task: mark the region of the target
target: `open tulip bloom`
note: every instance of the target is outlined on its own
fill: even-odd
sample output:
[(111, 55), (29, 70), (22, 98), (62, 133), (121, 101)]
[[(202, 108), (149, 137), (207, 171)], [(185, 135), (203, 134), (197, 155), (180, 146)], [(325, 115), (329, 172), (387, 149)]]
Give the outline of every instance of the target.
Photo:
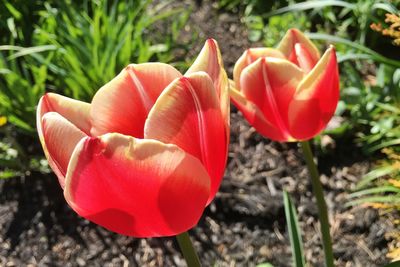
[(226, 165), (229, 136), (229, 103), (228, 82), (217, 43), (210, 38), (206, 43), (199, 56), (184, 76), (170, 65), (159, 63), (131, 64), (116, 77), (101, 88), (95, 95), (90, 104), (51, 93), (44, 95), (40, 100), (37, 111), (37, 125), (39, 136), (49, 164), (57, 176), (67, 202), (79, 215), (114, 232), (125, 235), (139, 237), (152, 237), (177, 235), (196, 225), (204, 209), (213, 199), (219, 187)]
[(233, 74), (234, 84), (230, 89), (230, 96), (234, 103), (253, 127), (262, 135), (273, 140), (282, 142), (304, 140), (309, 140), (325, 128), (335, 111), (339, 98), (339, 85), (338, 66), (334, 47), (330, 47), (321, 58), (317, 49), (309, 39), (299, 31), (291, 28), (286, 34), (277, 48), (251, 48), (244, 52), (235, 65)]

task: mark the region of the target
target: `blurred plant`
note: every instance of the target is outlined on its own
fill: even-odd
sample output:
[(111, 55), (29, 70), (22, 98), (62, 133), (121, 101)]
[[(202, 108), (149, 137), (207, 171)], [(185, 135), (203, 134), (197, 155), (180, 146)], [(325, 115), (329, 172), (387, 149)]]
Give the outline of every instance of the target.
[[(387, 210), (394, 209), (400, 210), (400, 156), (398, 156), (400, 152), (400, 111), (399, 107), (400, 99), (400, 61), (393, 60), (390, 62), (381, 62), (376, 79), (372, 84), (380, 90), (370, 94), (369, 106), (366, 107), (370, 115), (370, 120), (365, 122), (370, 126), (370, 132), (360, 134), (360, 140), (367, 145), (367, 152), (372, 152), (381, 151), (385, 157), (381, 161), (377, 162), (377, 167), (366, 175), (365, 175), (356, 188), (357, 192), (351, 194), (351, 205), (366, 203), (377, 208), (383, 208)], [(396, 30), (395, 20), (399, 18), (394, 15), (387, 14), (385, 21), (391, 23), (392, 31), (386, 32), (377, 24), (370, 25), (373, 29), (378, 30), (384, 35)]]
[(37, 101), (44, 92), (48, 75), (48, 64), (52, 57), (52, 51), (56, 48), (50, 45), (32, 46), (32, 38), (35, 24), (38, 19), (38, 11), (43, 8), (41, 1), (11, 1), (3, 0), (0, 6), (0, 41), (6, 45), (0, 45), (0, 114), (2, 114), (0, 125), (0, 166), (1, 164), (0, 178), (29, 175), (30, 171), (38, 170), (44, 172), (48, 171), (47, 163), (42, 161), (42, 156), (28, 155), (34, 148), (31, 139), (36, 137), (35, 122), (35, 112)]
[(151, 0), (105, 1), (86, 0), (81, 2), (66, 0), (61, 1), (43, 0), (26, 1), (18, 0), (14, 1), (0, 0), (0, 42), (5, 45), (0, 45), (0, 139), (4, 149), (0, 149), (0, 164), (3, 171), (0, 177), (10, 177), (14, 175), (21, 175), (32, 170), (48, 171), (48, 167), (42, 164), (41, 156), (36, 156), (39, 152), (31, 138), (36, 138), (35, 120), (35, 110), (40, 97), (47, 91), (52, 91), (82, 99), (90, 99), (94, 91), (110, 80), (127, 65), (132, 62), (157, 61), (168, 62), (174, 60), (173, 50), (179, 46), (178, 40), (181, 29), (188, 19), (189, 9), (169, 7), (170, 1), (154, 4)]
[(42, 173), (49, 173), (49, 168), (46, 160), (44, 160), (42, 155), (38, 155), (29, 153), (32, 149), (32, 145), (30, 143), (27, 148), (18, 141), (25, 141), (21, 140), (21, 136), (18, 136), (18, 132), (16, 127), (7, 123), (5, 119), (4, 120), (5, 124), (0, 124), (0, 167), (1, 165), (0, 174), (0, 179), (4, 179), (18, 176), (21, 177), (30, 175), (32, 171), (38, 171)]
[[(178, 38), (179, 30), (186, 23), (188, 11), (178, 8), (170, 8), (164, 3), (150, 6), (152, 0), (131, 0), (127, 1), (83, 1), (80, 8), (76, 8), (67, 1), (61, 1), (53, 6), (45, 2), (46, 10), (41, 11), (40, 27), (36, 28), (37, 34), (34, 41), (38, 44), (54, 44), (58, 49), (53, 62), (58, 67), (53, 69), (51, 82), (58, 91), (78, 99), (89, 100), (97, 89), (110, 80), (127, 65), (132, 62), (138, 63), (154, 60), (166, 62), (173, 60), (172, 51)], [(171, 22), (170, 29), (162, 27), (163, 31), (156, 28), (172, 16), (175, 18)], [(154, 43), (158, 36), (160, 43)]]
[(31, 134), (35, 134), (35, 114), (36, 104), (45, 91), (45, 85), (47, 80), (48, 66), (53, 54), (51, 53), (45, 58), (40, 57), (44, 64), (39, 64), (35, 58), (39, 56), (38, 53), (46, 51), (54, 50), (55, 46), (42, 46), (26, 48), (15, 46), (5, 45), (0, 47), (0, 114), (4, 115), (8, 122), (12, 124), (25, 133)]
[(0, 42), (3, 44), (10, 44), (22, 46), (32, 46), (32, 38), (34, 34), (34, 28), (39, 18), (39, 11), (44, 9), (43, 3), (58, 2), (53, 0), (33, 0), (29, 1), (21, 0), (0, 0)]
[[(377, 208), (383, 208), (387, 210), (400, 209), (400, 157), (398, 154), (398, 146), (397, 149), (389, 148), (382, 149), (382, 151), (386, 156), (386, 158), (380, 161), (375, 169), (367, 174), (363, 178), (358, 184), (355, 192), (350, 195), (350, 200), (349, 205), (365, 204)], [(375, 183), (374, 187), (370, 188), (371, 182)]]
[[(365, 152), (370, 153), (380, 151), (384, 156), (382, 160), (378, 161), (374, 169), (364, 176), (357, 186), (356, 191), (349, 196), (350, 198), (348, 205), (358, 205), (362, 204), (388, 212), (400, 210), (400, 113), (399, 105), (400, 101), (400, 60), (391, 59), (389, 62), (378, 58), (373, 61), (380, 63), (376, 73), (376, 78), (367, 82), (369, 91), (366, 109), (370, 117), (361, 123), (369, 126), (369, 131), (360, 133), (359, 136), (359, 141), (366, 145)], [(394, 45), (396, 45), (396, 41), (400, 19), (395, 14), (386, 14), (385, 22), (391, 24), (388, 29), (384, 29), (381, 23), (375, 23), (371, 25), (372, 29), (379, 32), (384, 36), (389, 36), (395, 38)], [(399, 259), (399, 251), (397, 246), (391, 245), (399, 242), (400, 238), (397, 233), (392, 236), (393, 240), (389, 246), (388, 258)], [(398, 262), (387, 265), (390, 266), (397, 266)], [(362, 116), (364, 119), (368, 116)]]
[(390, 24), (389, 28), (383, 28), (381, 23), (376, 24), (376, 23), (371, 24), (371, 28), (375, 31), (383, 33), (382, 34), (382, 35), (391, 37), (394, 39), (393, 43), (399, 46), (400, 44), (400, 18), (398, 15), (394, 14), (387, 13), (386, 16), (385, 22), (389, 24)]
[(3, 137), (1, 142), (0, 140), (0, 165), (2, 166), (2, 170), (0, 172), (0, 179), (3, 179), (13, 177), (19, 174), (21, 174), (16, 170), (21, 168), (18, 165), (18, 159), (17, 161), (18, 152), (17, 150), (13, 148), (11, 144), (6, 141)]
[[(251, 17), (256, 15), (257, 19), (252, 18), (251, 21), (256, 21), (259, 26), (261, 21), (265, 25), (262, 30), (264, 36), (263, 40), (271, 38), (268, 35), (269, 31), (274, 29), (275, 24), (272, 20), (281, 20), (284, 24), (288, 23), (298, 23), (290, 26), (298, 28), (303, 31), (312, 29), (313, 31), (317, 30), (321, 32), (335, 32), (335, 35), (342, 36), (351, 36), (351, 39), (358, 40), (359, 43), (365, 44), (369, 28), (370, 23), (378, 20), (380, 15), (383, 11), (390, 12), (394, 12), (396, 3), (400, 3), (400, 1), (392, 1), (393, 3), (386, 0), (378, 1), (371, 0), (363, 1), (359, 0), (355, 1), (329, 0), (321, 1), (314, 0), (310, 1), (304, 1), (296, 3), (296, 1), (276, 1), (275, 5), (270, 5), (268, 9), (253, 8), (257, 4), (253, 2), (246, 10), (245, 15)], [(287, 14), (291, 14), (298, 20), (294, 22), (291, 16), (288, 22), (283, 19)], [(367, 41), (371, 42), (370, 36)]]
[(338, 61), (341, 63), (342, 81), (342, 102), (339, 109), (337, 110), (337, 114), (344, 114), (348, 119), (348, 125), (347, 129), (352, 128), (354, 133), (358, 136), (357, 141), (362, 146), (365, 153), (371, 154), (388, 145), (400, 144), (400, 139), (396, 138), (400, 130), (398, 126), (400, 122), (398, 104), (400, 101), (400, 61), (385, 57), (365, 46), (342, 38), (330, 35), (317, 33), (308, 35), (311, 39), (328, 41), (335, 44), (338, 50)]

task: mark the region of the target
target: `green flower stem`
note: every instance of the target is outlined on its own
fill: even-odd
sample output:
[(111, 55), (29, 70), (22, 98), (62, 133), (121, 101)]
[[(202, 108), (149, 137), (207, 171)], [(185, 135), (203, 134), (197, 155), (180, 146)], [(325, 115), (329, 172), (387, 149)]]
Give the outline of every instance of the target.
[(322, 237), (323, 247), (325, 255), (325, 263), (327, 267), (334, 267), (334, 260), (332, 247), (332, 243), (330, 233), (330, 229), (327, 208), (323, 193), (323, 189), (319, 178), (319, 174), (315, 163), (313, 159), (313, 155), (308, 141), (302, 141), (301, 144), (303, 152), (311, 178), (312, 185), (315, 197), (317, 202), (318, 212)]
[(180, 247), (182, 253), (186, 261), (188, 267), (201, 267), (201, 264), (198, 256), (194, 248), (188, 232), (184, 232), (176, 236), (176, 238)]

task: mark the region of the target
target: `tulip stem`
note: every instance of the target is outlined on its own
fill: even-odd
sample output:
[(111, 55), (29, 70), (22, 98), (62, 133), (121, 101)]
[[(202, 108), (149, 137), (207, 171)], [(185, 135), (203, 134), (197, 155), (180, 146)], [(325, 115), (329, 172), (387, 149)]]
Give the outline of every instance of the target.
[(308, 141), (302, 141), (301, 144), (306, 163), (308, 168), (311, 179), (313, 189), (317, 204), (321, 231), (322, 237), (323, 247), (325, 255), (325, 265), (328, 267), (334, 267), (334, 261), (330, 231), (329, 221), (328, 217), (327, 206), (324, 198), (322, 185), (319, 178), (319, 174), (315, 163), (313, 157), (312, 151), (310, 145)]
[(176, 236), (179, 246), (184, 257), (186, 261), (188, 267), (201, 267), (201, 264), (198, 256), (195, 250), (192, 242), (188, 233), (187, 231)]

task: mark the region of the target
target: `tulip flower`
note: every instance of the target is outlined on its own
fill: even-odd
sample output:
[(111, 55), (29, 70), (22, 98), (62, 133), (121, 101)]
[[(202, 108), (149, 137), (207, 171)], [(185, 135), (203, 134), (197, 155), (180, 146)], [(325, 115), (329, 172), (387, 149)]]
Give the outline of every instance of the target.
[(151, 237), (176, 235), (189, 229), (196, 225), (204, 209), (212, 200), (218, 190), (226, 165), (229, 136), (229, 103), (228, 84), (217, 43), (210, 38), (206, 43), (198, 58), (184, 76), (172, 66), (160, 63), (131, 64), (122, 70), (120, 74), (97, 91), (90, 104), (49, 92), (40, 99), (37, 111), (37, 122), (38, 134), (50, 166), (57, 176), (67, 202), (76, 213), (89, 220), (119, 234), (138, 237)]
[(339, 89), (338, 66), (336, 58), (335, 49), (330, 46), (321, 58), (318, 50), (308, 38), (296, 29), (291, 29), (286, 34), (277, 48), (251, 48), (244, 52), (235, 65), (233, 74), (234, 84), (230, 89), (230, 95), (233, 102), (253, 127), (262, 135), (273, 140), (282, 142), (304, 140), (309, 140), (324, 129), (334, 113), (339, 99)]
[(312, 138), (324, 129), (334, 113), (339, 99), (339, 76), (335, 50), (332, 46), (320, 57), (319, 51), (307, 37), (296, 29), (290, 29), (286, 34), (276, 49), (270, 48), (252, 48), (245, 51), (235, 64), (230, 90), (231, 99), (251, 125), (262, 135), (273, 140), (281, 142), (300, 141), (310, 175), (314, 193), (316, 198), (323, 246), (325, 254), (325, 264), (329, 267), (333, 267), (334, 261), (327, 209), (319, 176), (308, 140)]

